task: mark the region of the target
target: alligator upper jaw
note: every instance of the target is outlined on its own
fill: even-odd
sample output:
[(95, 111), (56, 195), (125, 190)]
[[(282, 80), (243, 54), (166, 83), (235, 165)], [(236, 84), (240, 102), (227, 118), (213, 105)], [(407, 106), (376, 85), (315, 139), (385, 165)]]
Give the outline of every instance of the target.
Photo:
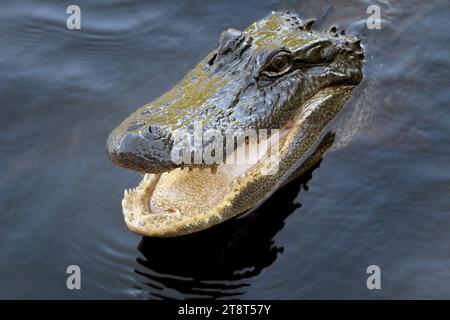
[[(292, 161), (300, 162), (305, 160), (303, 156), (293, 155), (292, 149), (299, 148), (298, 144), (299, 132), (310, 126), (311, 116), (317, 116), (322, 106), (335, 97), (341, 95), (349, 96), (353, 86), (338, 86), (330, 88), (323, 89), (305, 103), (290, 124), (281, 130), (277, 141), (272, 141), (272, 147), (270, 154), (279, 151), (277, 160), (280, 164), (279, 170), (273, 175), (262, 175), (262, 172), (269, 172), (275, 158), (268, 156), (268, 151), (258, 158), (256, 164), (250, 165), (219, 165), (215, 174), (211, 173), (208, 169), (204, 170), (197, 168), (190, 170), (175, 169), (169, 172), (153, 174), (146, 173), (141, 182), (136, 188), (125, 190), (122, 205), (124, 217), (128, 228), (132, 231), (146, 236), (163, 237), (178, 236), (195, 232), (210, 227), (250, 209), (260, 203), (287, 178), (289, 174), (293, 169)], [(258, 189), (265, 190), (259, 193)]]

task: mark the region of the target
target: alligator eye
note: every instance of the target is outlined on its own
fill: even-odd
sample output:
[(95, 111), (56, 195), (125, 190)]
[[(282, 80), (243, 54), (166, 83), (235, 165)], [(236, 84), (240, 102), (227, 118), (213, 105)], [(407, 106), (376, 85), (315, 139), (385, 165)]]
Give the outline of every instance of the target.
[(268, 60), (268, 62), (265, 67), (263, 72), (266, 76), (273, 77), (280, 76), (288, 72), (291, 68), (293, 64), (293, 59), (291, 53), (286, 51), (278, 51), (271, 56)]

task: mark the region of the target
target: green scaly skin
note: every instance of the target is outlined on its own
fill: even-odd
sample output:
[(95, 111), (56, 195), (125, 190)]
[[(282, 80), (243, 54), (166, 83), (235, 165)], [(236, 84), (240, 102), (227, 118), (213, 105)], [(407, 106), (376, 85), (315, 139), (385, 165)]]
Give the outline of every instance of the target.
[[(330, 125), (350, 97), (352, 90), (361, 82), (364, 52), (357, 38), (340, 33), (334, 28), (324, 33), (312, 30), (312, 21), (304, 22), (294, 14), (276, 12), (242, 30), (228, 29), (221, 34), (218, 48), (209, 54), (172, 89), (154, 101), (135, 111), (110, 134), (107, 143), (108, 156), (116, 165), (146, 174), (138, 188), (126, 191), (122, 204), (126, 223), (132, 231), (149, 236), (177, 236), (202, 230), (256, 207), (276, 189), (299, 175), (317, 162), (333, 141)], [(171, 157), (175, 142), (174, 134), (179, 128), (193, 134), (195, 125), (201, 125), (202, 131), (211, 129), (224, 134), (231, 131), (252, 129), (259, 133), (261, 129), (280, 130), (278, 170), (273, 174), (261, 174), (271, 165), (267, 156), (256, 164), (241, 170), (232, 164), (188, 163), (173, 162)], [(185, 167), (202, 167), (191, 170), (181, 170)], [(192, 143), (191, 151), (200, 147)], [(210, 166), (212, 171), (200, 169)]]

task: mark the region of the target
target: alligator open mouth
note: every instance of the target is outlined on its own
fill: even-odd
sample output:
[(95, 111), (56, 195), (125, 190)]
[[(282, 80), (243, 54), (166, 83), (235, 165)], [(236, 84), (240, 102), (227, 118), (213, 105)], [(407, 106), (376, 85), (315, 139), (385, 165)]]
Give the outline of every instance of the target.
[[(259, 141), (258, 149), (245, 144), (239, 146), (248, 150), (259, 150), (258, 154), (250, 155), (257, 158), (249, 164), (222, 164), (213, 169), (207, 168), (178, 168), (168, 172), (152, 174), (146, 173), (138, 187), (125, 191), (122, 204), (125, 220), (130, 230), (148, 236), (176, 236), (192, 233), (212, 226), (232, 217), (243, 213), (259, 204), (276, 189), (303, 164), (307, 161), (310, 150), (315, 148), (327, 125), (339, 111), (343, 104), (336, 104), (335, 99), (346, 101), (350, 95), (352, 86), (332, 86), (321, 90), (305, 102), (293, 119), (281, 129), (276, 142), (272, 136), (270, 141)], [(260, 145), (268, 146), (261, 150)], [(241, 154), (235, 149), (236, 154)]]
[[(130, 230), (143, 235), (164, 237), (184, 235), (208, 228), (257, 207), (277, 189), (315, 165), (337, 137), (332, 127), (333, 120), (351, 96), (352, 89), (362, 81), (364, 52), (359, 40), (332, 26), (329, 31), (319, 32), (312, 30), (313, 20), (303, 21), (293, 13), (274, 12), (266, 18), (256, 21), (243, 31), (230, 28), (220, 34), (218, 46), (201, 61), (173, 88), (150, 103), (136, 110), (110, 133), (107, 142), (108, 156), (116, 165), (144, 173), (144, 178), (138, 187), (126, 191), (122, 203), (125, 220)], [(193, 138), (187, 138), (188, 152), (182, 154), (194, 158), (200, 148), (204, 158), (204, 132), (210, 130), (219, 132), (225, 140), (225, 161), (174, 161), (173, 153), (179, 150), (176, 137), (179, 129), (185, 131)], [(240, 140), (229, 149), (228, 131), (248, 130), (256, 131), (257, 139)], [(250, 153), (244, 152), (252, 161), (227, 161), (231, 157), (242, 155), (239, 151), (245, 148)], [(200, 123), (202, 138), (198, 139), (196, 123)], [(269, 137), (260, 133), (264, 128)]]

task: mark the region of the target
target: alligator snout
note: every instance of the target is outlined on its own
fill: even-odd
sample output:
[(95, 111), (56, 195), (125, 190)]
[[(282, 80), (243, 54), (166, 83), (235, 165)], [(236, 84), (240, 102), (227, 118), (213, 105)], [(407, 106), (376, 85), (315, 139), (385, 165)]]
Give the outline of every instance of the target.
[(158, 126), (150, 126), (135, 131), (124, 132), (123, 126), (119, 126), (115, 130), (111, 132), (107, 140), (107, 152), (110, 159), (116, 164), (122, 167), (140, 172), (151, 173), (162, 172), (171, 170), (175, 168), (175, 164), (171, 160), (171, 151), (172, 147), (167, 133)]

